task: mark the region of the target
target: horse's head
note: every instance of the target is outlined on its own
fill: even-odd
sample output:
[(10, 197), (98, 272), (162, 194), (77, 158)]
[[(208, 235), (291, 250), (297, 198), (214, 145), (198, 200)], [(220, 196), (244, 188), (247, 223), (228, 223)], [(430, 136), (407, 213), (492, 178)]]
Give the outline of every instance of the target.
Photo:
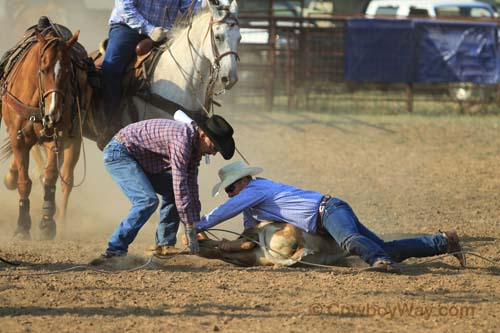
[(61, 120), (63, 111), (65, 106), (64, 103), (66, 97), (66, 93), (71, 86), (71, 80), (72, 74), (70, 49), (77, 40), (80, 32), (78, 30), (71, 38), (66, 41), (61, 38), (51, 35), (43, 36), (36, 31), (36, 37), (39, 48), (39, 59), (38, 86), (40, 107), (44, 114), (42, 121), (44, 128), (52, 128)]
[(239, 59), (237, 52), (237, 48), (241, 38), (237, 17), (238, 6), (236, 0), (208, 0), (208, 7), (212, 13), (211, 28), (210, 30), (211, 44), (206, 46), (212, 49), (204, 53), (208, 55), (213, 54), (211, 61), (218, 73), (218, 85), (223, 89), (229, 89), (238, 81), (237, 70), (237, 62)]

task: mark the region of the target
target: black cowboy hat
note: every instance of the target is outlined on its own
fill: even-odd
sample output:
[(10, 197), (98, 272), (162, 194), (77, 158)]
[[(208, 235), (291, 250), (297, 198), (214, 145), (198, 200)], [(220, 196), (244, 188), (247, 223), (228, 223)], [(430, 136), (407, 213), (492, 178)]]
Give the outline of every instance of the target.
[(232, 136), (234, 132), (230, 124), (222, 117), (218, 115), (213, 115), (213, 116), (203, 121), (199, 121), (198, 125), (205, 133), (210, 139), (219, 152), (222, 154), (223, 158), (227, 160), (231, 159), (234, 154), (235, 148), (235, 144), (234, 140)]

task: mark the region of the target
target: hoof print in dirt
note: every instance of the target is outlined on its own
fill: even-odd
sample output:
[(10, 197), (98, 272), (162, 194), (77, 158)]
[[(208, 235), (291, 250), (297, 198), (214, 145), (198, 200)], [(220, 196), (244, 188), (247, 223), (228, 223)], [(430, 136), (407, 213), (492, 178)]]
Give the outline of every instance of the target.
[(55, 238), (56, 234), (56, 224), (54, 220), (49, 218), (42, 218), (39, 225), (40, 231), (40, 239), (43, 240), (51, 240)]

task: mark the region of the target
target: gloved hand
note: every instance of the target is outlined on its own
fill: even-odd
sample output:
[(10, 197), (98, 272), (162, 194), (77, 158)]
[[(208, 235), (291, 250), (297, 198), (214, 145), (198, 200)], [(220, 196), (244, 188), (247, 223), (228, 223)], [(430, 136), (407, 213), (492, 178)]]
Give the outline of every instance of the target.
[(185, 235), (187, 239), (188, 246), (192, 254), (200, 252), (199, 251), (199, 245), (196, 233), (196, 229), (195, 229), (194, 225), (186, 225), (185, 228)]
[(155, 27), (150, 36), (151, 40), (155, 41), (153, 42), (159, 42), (168, 39), (169, 30), (166, 29), (162, 27)]

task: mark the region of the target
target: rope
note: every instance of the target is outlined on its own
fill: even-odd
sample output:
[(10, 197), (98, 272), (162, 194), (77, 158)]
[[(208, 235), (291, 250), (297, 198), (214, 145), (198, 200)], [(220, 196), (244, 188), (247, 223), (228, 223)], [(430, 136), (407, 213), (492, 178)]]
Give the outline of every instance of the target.
[(165, 260), (174, 258), (180, 255), (189, 254), (191, 253), (185, 250), (189, 249), (188, 248), (188, 246), (186, 246), (180, 251), (176, 253), (172, 254), (163, 255), (153, 254), (154, 257), (163, 260)]
[[(59, 150), (57, 146), (57, 140), (56, 143), (56, 161), (59, 177), (63, 183), (70, 187), (75, 188), (82, 186), (86, 178), (87, 173), (86, 162), (86, 153), (83, 135), (83, 128), (81, 114), (80, 103), (78, 95), (76, 97), (76, 101), (78, 113), (80, 133), (80, 139), (82, 150), (83, 159), (84, 167), (82, 179), (76, 185), (72, 185), (65, 180), (62, 176), (61, 171), (61, 167), (59, 163)], [(74, 167), (73, 170), (74, 172)]]
[[(209, 230), (205, 230), (206, 234), (207, 233), (217, 240), (220, 241), (221, 239), (214, 234), (209, 231)], [(214, 230), (215, 229), (210, 229), (210, 230)]]
[[(188, 85), (188, 88), (191, 93), (191, 94), (196, 100), (206, 114), (209, 115), (209, 111), (207, 110), (205, 106), (200, 100), (195, 92), (193, 84), (189, 81), (188, 74), (187, 70), (185, 70), (176, 58), (172, 52), (170, 46), (166, 46), (167, 50), (177, 66), (179, 70), (179, 71)], [(189, 40), (190, 44), (192, 43)], [(189, 34), (188, 37), (189, 39)]]
[[(420, 266), (427, 263), (433, 262), (448, 256), (452, 256), (456, 254), (466, 254), (478, 257), (488, 262), (492, 263), (495, 267), (500, 267), (500, 262), (492, 260), (481, 255), (475, 252), (469, 251), (460, 251), (458, 252), (448, 253), (437, 256), (431, 259), (429, 259), (413, 264), (412, 266)], [(409, 267), (411, 267), (410, 266), (406, 266)]]
[(17, 266), (21, 265), (19, 263), (15, 263), (7, 260), (1, 257), (0, 256), (0, 261), (5, 263), (6, 264), (13, 266)]
[(110, 271), (106, 270), (98, 269), (85, 265), (78, 265), (63, 269), (50, 272), (37, 273), (15, 274), (0, 274), (0, 277), (12, 277), (33, 276), (38, 276), (51, 275), (58, 274), (71, 271), (75, 271), (79, 270), (84, 271), (86, 270), (106, 274), (119, 274), (123, 272), (133, 272), (144, 268), (148, 266), (152, 262), (153, 256), (148, 258), (146, 263), (137, 267), (131, 269), (119, 271)]
[[(129, 269), (125, 270), (113, 271), (98, 269), (87, 265), (78, 265), (70, 267), (65, 269), (48, 272), (38, 273), (14, 274), (0, 274), (0, 277), (15, 277), (32, 276), (36, 276), (53, 275), (71, 271), (90, 271), (99, 273), (104, 274), (110, 274), (114, 275), (119, 274), (125, 272), (134, 272), (145, 268), (151, 264), (153, 260), (153, 258), (157, 258), (161, 260), (169, 260), (174, 258), (180, 255), (189, 254), (185, 251), (188, 247), (187, 246), (179, 252), (171, 255), (161, 256), (154, 254), (149, 257), (146, 263), (136, 267)], [(0, 260), (8, 264), (16, 266), (20, 266), (20, 264), (10, 262), (0, 257)], [(29, 264), (24, 266), (30, 266)]]

